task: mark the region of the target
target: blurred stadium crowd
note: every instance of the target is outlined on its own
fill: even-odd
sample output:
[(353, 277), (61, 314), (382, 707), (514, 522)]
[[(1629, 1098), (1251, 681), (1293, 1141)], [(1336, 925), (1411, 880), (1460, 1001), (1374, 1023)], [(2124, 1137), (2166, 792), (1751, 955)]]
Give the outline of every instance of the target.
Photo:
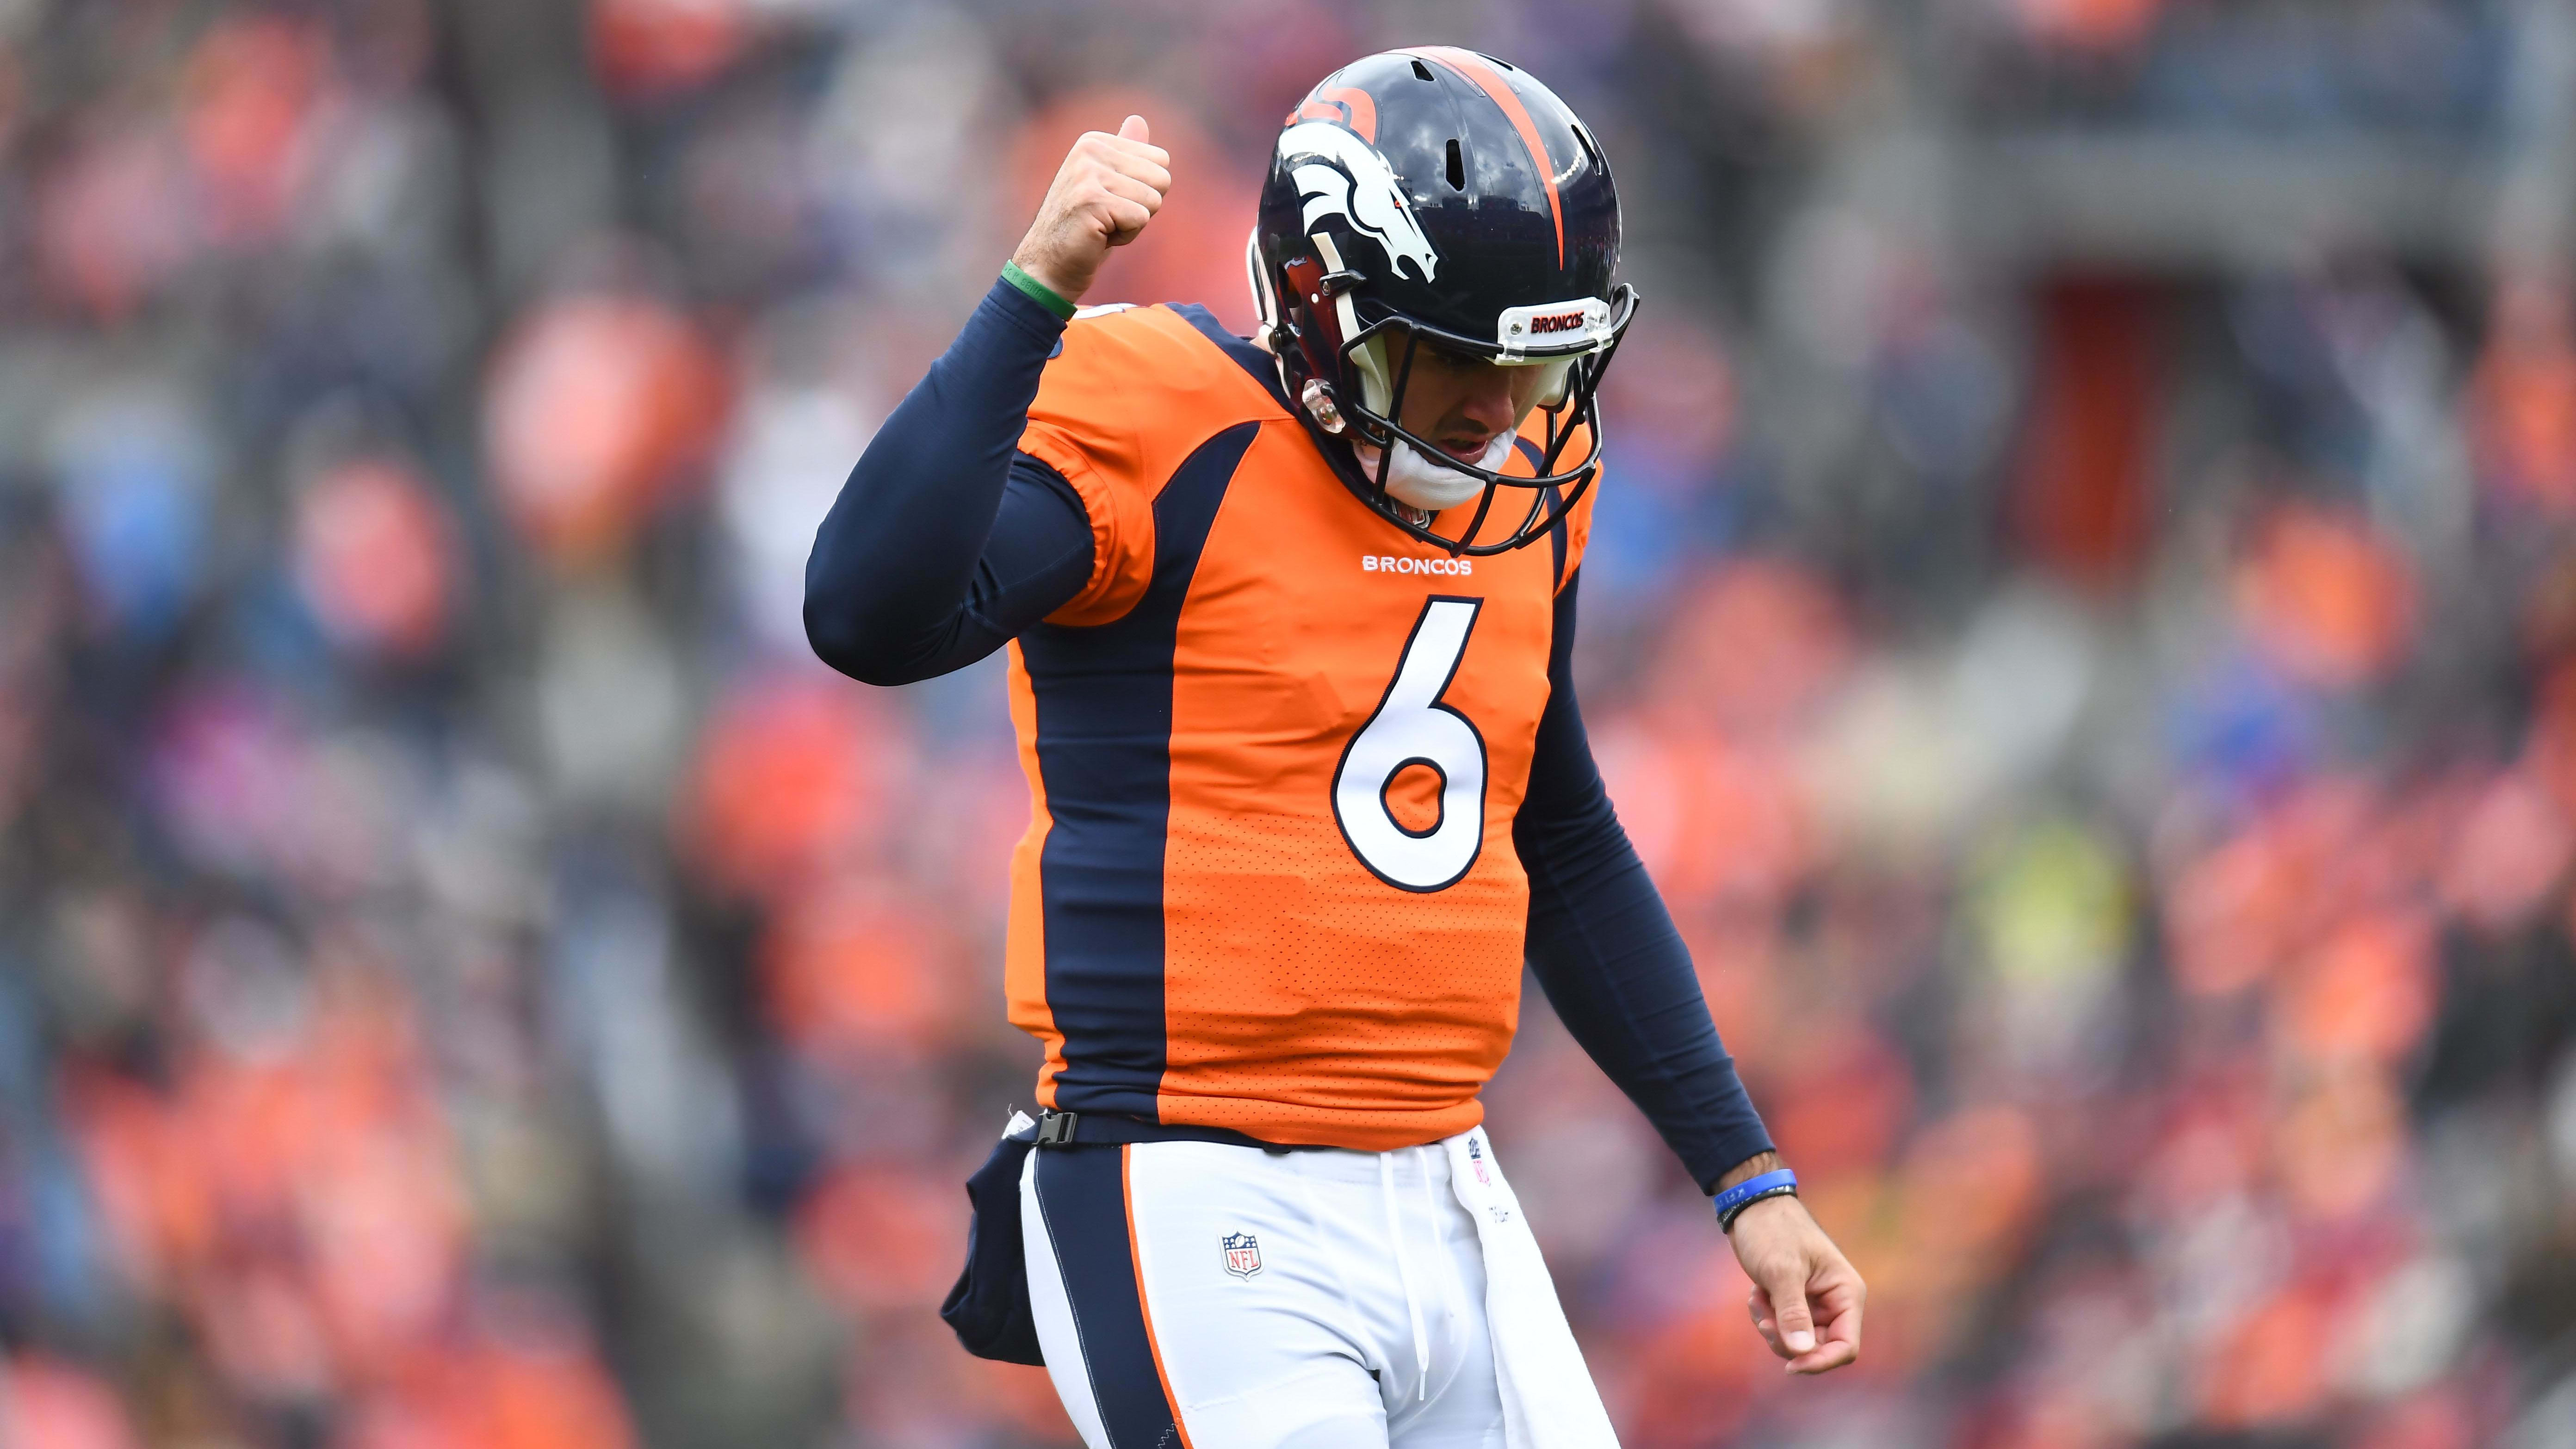
[(1648, 309), (1610, 382), (1611, 462), (1586, 584), (1585, 699), (1616, 801), (1690, 936), (1715, 1012), (1815, 1209), (1872, 1282), (1867, 1361), (1827, 1382), (1785, 1382), (1744, 1321), (1742, 1282), (1701, 1198), (1530, 993), (1521, 1044), (1487, 1103), (1629, 1446), (2576, 1446), (2576, 319), (2569, 288), (2576, 27), (2563, 0), (1624, 0), (1555, 4), (769, 0), (0, 0), (0, 1443), (11, 1449), (615, 1449), (631, 1445), (1061, 1446), (1072, 1438), (1041, 1373), (966, 1358), (932, 1314), (963, 1248), (962, 1178), (1029, 1087), (1035, 1052), (999, 1019), (1002, 863), (1027, 814), (994, 668), (880, 694), (815, 665), (797, 619), (811, 528), (872, 429), (982, 292), (1070, 136), (1141, 109), (1177, 157), (1174, 201), (1094, 299), (1195, 299), (1248, 326), (1239, 247), (1275, 118), (1341, 59), (1419, 37), (1488, 48), (1548, 79), (1610, 143)]

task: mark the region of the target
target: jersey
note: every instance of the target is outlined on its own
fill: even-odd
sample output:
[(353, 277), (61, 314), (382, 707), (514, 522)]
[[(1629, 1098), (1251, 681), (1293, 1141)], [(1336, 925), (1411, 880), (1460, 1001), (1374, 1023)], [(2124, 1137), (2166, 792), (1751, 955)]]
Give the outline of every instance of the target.
[[(1382, 1150), (1435, 1141), (1479, 1124), (1478, 1092), (1504, 1058), (1517, 1023), (1529, 889), (1511, 839), (1548, 690), (1555, 596), (1580, 561), (1592, 516), (1589, 492), (1548, 541), (1489, 558), (1455, 558), (1404, 535), (1349, 493), (1279, 392), (1271, 359), (1194, 307), (1154, 306), (1083, 315), (1047, 363), (1018, 448), (1060, 474), (1079, 495), (1093, 530), (1093, 570), (1080, 593), (1009, 647), (1009, 698), (1033, 813), (1013, 860), (1006, 974), (1011, 1020), (1045, 1045), (1037, 1099), (1049, 1107), (1236, 1130), (1266, 1140)], [(1512, 470), (1531, 474), (1535, 413)]]

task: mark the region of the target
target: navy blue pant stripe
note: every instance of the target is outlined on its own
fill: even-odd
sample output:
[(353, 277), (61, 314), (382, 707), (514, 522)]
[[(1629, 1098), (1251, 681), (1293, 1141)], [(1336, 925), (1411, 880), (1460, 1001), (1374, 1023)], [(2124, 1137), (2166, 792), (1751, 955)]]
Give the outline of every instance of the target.
[(1038, 1149), (1035, 1188), (1074, 1318), (1086, 1373), (1112, 1449), (1180, 1449), (1182, 1442), (1172, 1405), (1164, 1392), (1146, 1323), (1127, 1216), (1124, 1187), (1124, 1148), (1106, 1145)]
[(1210, 437), (1181, 464), (1155, 501), (1155, 568), (1140, 602), (1115, 623), (1089, 628), (1038, 625), (1020, 638), (1035, 704), (1035, 748), (1052, 824), (1039, 857), (1047, 1001), (1063, 1045), (1064, 1067), (1055, 1080), (1055, 1106), (1066, 1111), (1112, 1111), (1158, 1121), (1157, 1092), (1166, 1065), (1163, 874), (1169, 815), (1173, 656), (1178, 620), (1205, 542), (1232, 477), (1260, 427), (1247, 421)]

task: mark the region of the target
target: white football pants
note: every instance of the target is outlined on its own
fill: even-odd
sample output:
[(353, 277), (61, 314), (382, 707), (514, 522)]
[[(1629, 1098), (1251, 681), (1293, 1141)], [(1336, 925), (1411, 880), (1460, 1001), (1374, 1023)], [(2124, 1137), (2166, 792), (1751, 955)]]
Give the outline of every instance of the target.
[(1284, 1152), (1199, 1142), (1038, 1147), (1022, 1176), (1022, 1221), (1036, 1329), (1052, 1379), (1088, 1449), (1615, 1449), (1615, 1441), (1526, 1225), (1480, 1128), (1437, 1143), (1384, 1153), (1331, 1150)]

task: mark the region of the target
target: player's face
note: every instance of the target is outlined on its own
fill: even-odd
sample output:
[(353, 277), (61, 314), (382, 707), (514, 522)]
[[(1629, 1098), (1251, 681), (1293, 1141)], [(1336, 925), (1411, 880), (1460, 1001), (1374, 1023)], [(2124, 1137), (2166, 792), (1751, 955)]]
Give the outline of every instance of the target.
[(1515, 431), (1535, 403), (1549, 369), (1530, 366), (1501, 366), (1480, 358), (1450, 354), (1422, 344), (1416, 349), (1398, 423), (1418, 437), (1428, 439), (1457, 459), (1472, 461), (1480, 456), (1495, 436)]

